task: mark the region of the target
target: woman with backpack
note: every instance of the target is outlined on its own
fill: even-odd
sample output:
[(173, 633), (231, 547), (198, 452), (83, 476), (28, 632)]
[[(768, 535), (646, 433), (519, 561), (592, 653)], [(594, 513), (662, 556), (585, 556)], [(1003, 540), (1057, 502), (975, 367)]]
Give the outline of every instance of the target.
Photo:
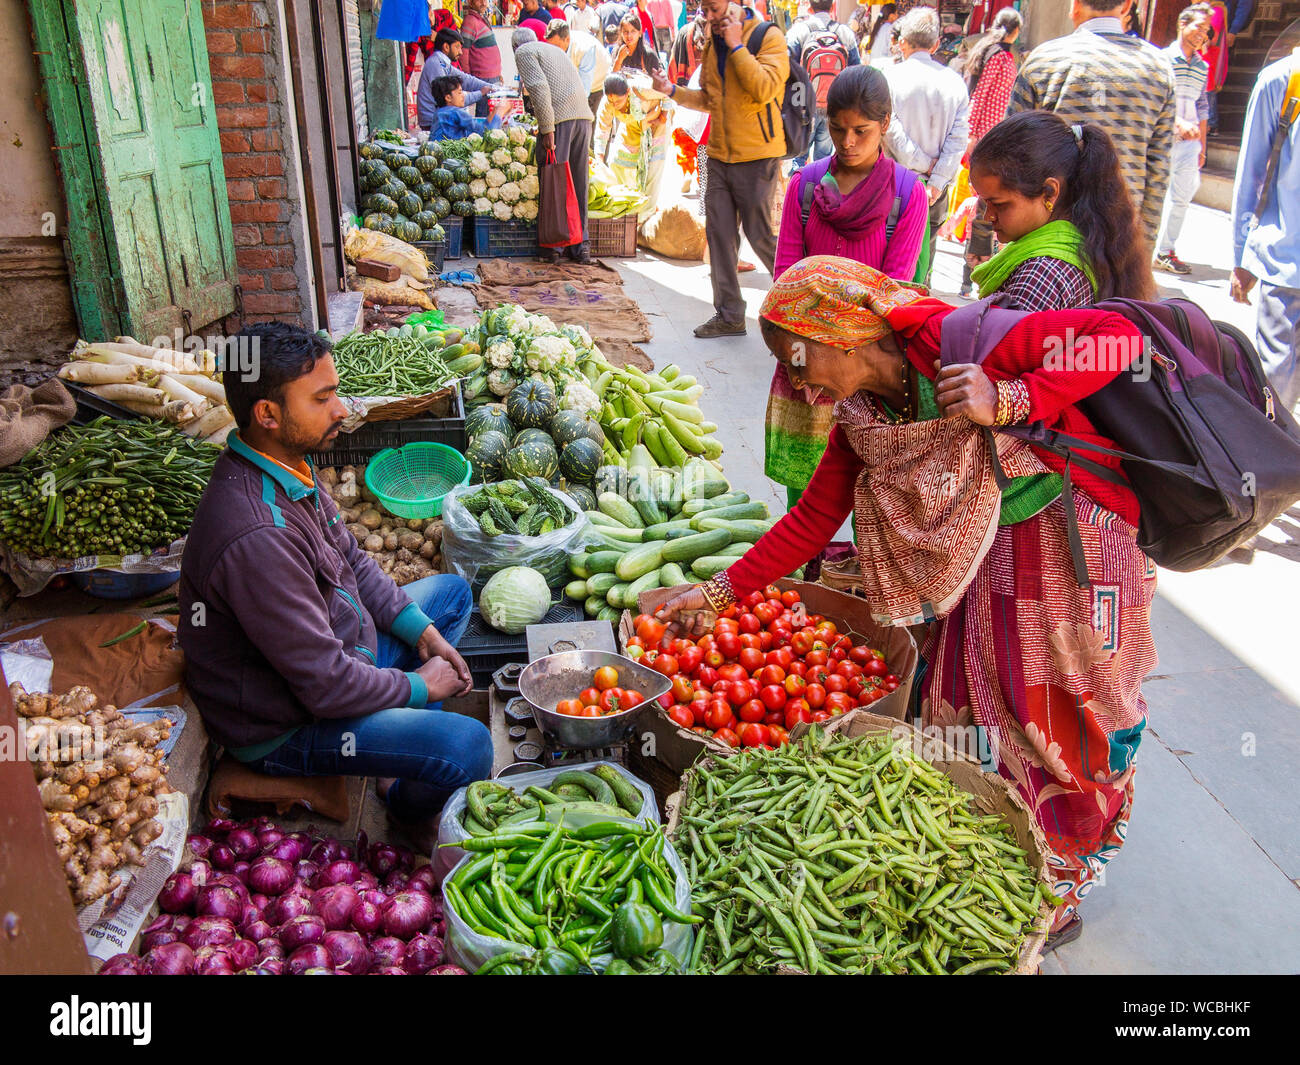
[[(847, 68), (831, 85), (826, 114), (835, 153), (794, 173), (786, 191), (775, 261), (775, 277), (808, 255), (834, 255), (850, 258), (900, 280), (911, 281), (916, 271), (928, 210), (926, 191), (912, 172), (886, 156), (880, 149), (892, 115), (889, 82), (877, 68), (861, 65)], [(821, 457), (832, 422), (830, 399), (792, 388), (788, 375), (779, 366), (773, 376), (765, 426), (765, 474), (786, 487), (789, 508), (797, 503)]]
[(1144, 300), (1155, 298), (1149, 247), (1121, 171), (1112, 140), (1101, 126), (1089, 123), (1071, 124), (1052, 112), (1032, 111), (1015, 114), (994, 126), (976, 145), (970, 157), (970, 183), (984, 205), (984, 216), (1003, 248), (970, 272), (982, 298), (1002, 291), (1016, 308), (1029, 311), (1082, 307), (1115, 296)]
[[(1065, 901), (1057, 911), (1047, 950), (1072, 940), (1083, 928), (1076, 909), (1125, 840), (1132, 807), (1134, 759), (1147, 721), (1140, 683), (1157, 662), (1149, 624), (1157, 571), (1136, 544), (1139, 502), (1121, 473), (1116, 484), (1075, 464), (1071, 495), (1063, 497), (1062, 459), (1021, 440), (985, 430), (1031, 422), (1113, 447), (1077, 405), (1128, 369), (1118, 363), (1103, 369), (1045, 364), (1044, 351), (1080, 339), (1133, 355), (1142, 349), (1140, 330), (1118, 314), (1088, 309), (1026, 315), (993, 344), (981, 364), (955, 363), (938, 371), (943, 335), (961, 312), (860, 263), (819, 255), (791, 266), (775, 283), (759, 311), (764, 340), (795, 388), (814, 387), (838, 402), (826, 452), (799, 504), (727, 570), (665, 603), (658, 615), (677, 631), (708, 632), (720, 611), (808, 561), (853, 515), (863, 593), (878, 624), (926, 625), (917, 693), (923, 729), (947, 730), (971, 751), (976, 727), (997, 768), (1031, 808), (1047, 840), (1053, 893)], [(1076, 523), (1092, 584), (1080, 587), (1072, 563), (1066, 505)], [(1118, 461), (1098, 455), (1097, 462), (1118, 473)], [(1011, 482), (1000, 489), (995, 460)]]
[[(1011, 46), (1019, 35), (1023, 22), (1021, 15), (1013, 8), (1007, 7), (997, 13), (991, 29), (973, 48), (966, 62), (963, 75), (971, 96), (970, 129), (966, 155), (968, 160), (970, 153), (983, 136), (1006, 115), (1017, 72), (1017, 65)], [(977, 217), (972, 224), (966, 247), (961, 288), (961, 296), (968, 296), (970, 292), (972, 267), (989, 258), (994, 251), (992, 231), (985, 220)]]

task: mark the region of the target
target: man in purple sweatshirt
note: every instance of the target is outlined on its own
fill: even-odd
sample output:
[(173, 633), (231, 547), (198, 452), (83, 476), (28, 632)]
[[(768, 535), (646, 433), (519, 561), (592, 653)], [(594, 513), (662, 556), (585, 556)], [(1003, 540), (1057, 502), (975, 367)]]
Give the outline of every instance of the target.
[(242, 366), (227, 365), (222, 379), (236, 424), (197, 509), (182, 561), (178, 636), (186, 657), (185, 681), (210, 734), (237, 759), (263, 774), (292, 776), (373, 775), (392, 815), (425, 843), (443, 802), (452, 791), (491, 773), (491, 734), (478, 720), (439, 709), (442, 699), (465, 694), (473, 686), (469, 669), (453, 646), (465, 630), (473, 600), (467, 583), (456, 575), (432, 575), (400, 589), (354, 541), (327, 491), (321, 489), (307, 454), (331, 447), (347, 411), (337, 395), (338, 380), (328, 341), (284, 322), (249, 327), (237, 338)]

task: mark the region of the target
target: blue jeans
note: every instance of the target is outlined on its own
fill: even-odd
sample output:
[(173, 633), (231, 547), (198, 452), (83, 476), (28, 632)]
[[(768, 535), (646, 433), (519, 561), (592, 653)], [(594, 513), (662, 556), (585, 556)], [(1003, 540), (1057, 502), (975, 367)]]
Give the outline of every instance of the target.
[[(275, 776), (355, 775), (398, 778), (386, 797), (388, 808), (398, 820), (413, 820), (435, 814), (454, 790), (491, 775), (493, 748), (489, 730), (475, 718), (441, 711), (440, 702), (423, 708), (393, 708), (345, 719), (322, 719), (301, 728), (273, 752), (248, 765), (256, 771)], [(448, 642), (455, 645), (465, 631), (473, 601), (468, 583), (454, 575), (433, 575), (406, 586), (404, 590), (421, 608)], [(377, 666), (413, 672), (421, 663), (418, 653), (387, 634), (379, 634)]]

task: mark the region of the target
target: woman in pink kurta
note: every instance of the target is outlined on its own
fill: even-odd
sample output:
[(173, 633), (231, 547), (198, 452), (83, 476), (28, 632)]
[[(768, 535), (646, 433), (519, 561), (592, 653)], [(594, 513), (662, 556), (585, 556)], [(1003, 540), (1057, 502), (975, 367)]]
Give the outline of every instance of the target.
[[(790, 180), (785, 199), (775, 260), (775, 278), (800, 259), (815, 255), (832, 255), (850, 259), (907, 282), (915, 275), (927, 219), (928, 203), (925, 189), (913, 173), (882, 154), (881, 144), (890, 120), (891, 98), (887, 80), (879, 70), (864, 64), (847, 68), (833, 82), (828, 98), (828, 126), (836, 152), (801, 169)], [(805, 489), (823, 453), (832, 424), (830, 400), (793, 389), (787, 375), (779, 366), (772, 381), (765, 426), (765, 472), (787, 488), (788, 506), (792, 508)]]

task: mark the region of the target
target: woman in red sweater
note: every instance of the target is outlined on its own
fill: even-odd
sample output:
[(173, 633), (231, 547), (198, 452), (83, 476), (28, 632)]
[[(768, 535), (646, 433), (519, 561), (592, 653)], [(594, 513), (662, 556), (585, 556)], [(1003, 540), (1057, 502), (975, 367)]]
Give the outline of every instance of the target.
[(1061, 358), (1068, 344), (1080, 356), (1101, 337), (1129, 340), (1102, 349), (1138, 353), (1142, 339), (1128, 321), (1108, 312), (1081, 309), (1033, 314), (1018, 323), (982, 363), (937, 368), (943, 319), (955, 309), (851, 260), (819, 255), (799, 262), (777, 280), (759, 312), (765, 341), (797, 388), (806, 386), (838, 401), (827, 449), (798, 505), (726, 572), (664, 604), (660, 616), (693, 633), (707, 631), (727, 604), (791, 572), (821, 550), (850, 514), (854, 516), (863, 586), (874, 617), (883, 624), (927, 625), (919, 690), (922, 728), (981, 727), (998, 766), (1035, 812), (1050, 844), (1056, 894), (1064, 899), (1050, 946), (1074, 939), (1082, 925), (1074, 910), (1126, 836), (1133, 792), (1134, 757), (1147, 718), (1139, 684), (1156, 663), (1149, 623), (1156, 569), (1136, 546), (1138, 503), (1129, 489), (1073, 468), (1074, 506), (1092, 586), (1077, 586), (1068, 545), (1060, 459), (1016, 439), (997, 435), (997, 460), (1012, 481), (1004, 493), (997, 486), (984, 426), (1034, 422), (1111, 447), (1074, 404), (1102, 387), (1126, 366), (1097, 370), (1056, 368), (1094, 362)]

